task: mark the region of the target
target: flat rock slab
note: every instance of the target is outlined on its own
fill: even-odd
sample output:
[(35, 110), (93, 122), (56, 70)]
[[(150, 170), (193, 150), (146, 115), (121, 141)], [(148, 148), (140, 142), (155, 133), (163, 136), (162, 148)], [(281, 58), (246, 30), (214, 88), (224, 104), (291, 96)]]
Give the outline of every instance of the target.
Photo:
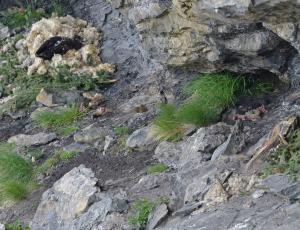
[(83, 165), (78, 166), (66, 174), (49, 189), (43, 194), (41, 202), (38, 207), (32, 222), (30, 226), (32, 230), (55, 230), (62, 229), (68, 225), (88, 208), (95, 200), (95, 195), (100, 190), (96, 186), (97, 180), (94, 175), (94, 173)]
[(289, 199), (296, 200), (300, 199), (300, 183), (298, 182), (292, 182), (287, 175), (281, 174), (276, 174), (270, 176), (264, 180), (263, 180), (261, 184), (272, 192), (277, 193), (284, 196), (288, 197)]
[(56, 139), (57, 137), (58, 136), (54, 133), (44, 133), (42, 132), (37, 134), (31, 135), (20, 134), (12, 137), (8, 139), (8, 143), (12, 143), (17, 145), (18, 146), (26, 147), (33, 146), (37, 146), (47, 144)]
[(168, 213), (168, 209), (166, 204), (162, 204), (155, 208), (155, 209), (150, 217), (148, 221), (148, 225), (147, 228), (148, 230), (152, 230), (166, 217)]
[(128, 138), (126, 142), (126, 145), (131, 148), (141, 148), (146, 147), (150, 145), (155, 142), (154, 141), (153, 138), (149, 136), (150, 131), (150, 127), (144, 127), (133, 132)]

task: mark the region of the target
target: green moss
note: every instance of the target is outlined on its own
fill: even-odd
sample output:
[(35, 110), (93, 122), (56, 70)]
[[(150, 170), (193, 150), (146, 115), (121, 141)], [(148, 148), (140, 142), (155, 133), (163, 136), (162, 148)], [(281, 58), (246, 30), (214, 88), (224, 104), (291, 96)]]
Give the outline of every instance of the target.
[(68, 107), (58, 111), (43, 111), (36, 114), (33, 119), (36, 124), (40, 127), (48, 130), (52, 130), (57, 131), (62, 134), (67, 134), (76, 130), (76, 127), (73, 125), (83, 116), (83, 112), (82, 114), (77, 107), (73, 106), (72, 107)]
[(47, 159), (44, 163), (39, 166), (35, 168), (35, 173), (43, 173), (60, 163), (63, 162), (65, 163), (69, 161), (73, 158), (79, 154), (80, 153), (74, 152), (58, 151), (52, 156)]
[(119, 136), (124, 136), (128, 135), (129, 131), (128, 127), (122, 126), (118, 127), (115, 127), (114, 130), (115, 134)]
[(289, 175), (292, 180), (296, 180), (296, 181), (300, 179), (300, 129), (297, 129), (291, 136), (288, 141), (288, 145), (282, 145), (276, 150), (272, 152), (268, 158), (268, 165), (262, 170), (261, 175), (262, 177), (266, 177), (272, 174), (279, 173), (285, 173)]
[(5, 230), (30, 230), (30, 227), (29, 226), (23, 227), (23, 226), (20, 221), (16, 221), (15, 223), (7, 224), (5, 224)]
[(150, 174), (158, 173), (162, 173), (168, 170), (168, 166), (165, 165), (160, 163), (161, 164), (158, 164), (151, 166), (147, 168), (147, 173)]
[(8, 144), (2, 143), (0, 146), (0, 201), (11, 200), (20, 200), (26, 197), (27, 194), (30, 189), (32, 182), (33, 177), (32, 176), (32, 168), (30, 164), (24, 159), (18, 155), (15, 151), (14, 146)]
[(138, 227), (141, 229), (145, 229), (146, 226), (148, 221), (148, 218), (151, 213), (155, 207), (155, 204), (147, 199), (142, 199), (137, 201), (136, 201), (132, 204), (131, 208), (133, 213), (129, 218), (129, 223)]

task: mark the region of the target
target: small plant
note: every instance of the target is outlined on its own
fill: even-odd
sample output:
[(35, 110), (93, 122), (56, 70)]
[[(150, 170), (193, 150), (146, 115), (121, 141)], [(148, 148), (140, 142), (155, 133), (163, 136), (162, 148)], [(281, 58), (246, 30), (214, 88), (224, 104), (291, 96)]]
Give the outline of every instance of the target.
[(74, 106), (70, 107), (68, 107), (58, 111), (42, 111), (36, 114), (37, 115), (32, 118), (39, 127), (49, 130), (47, 129), (58, 131), (62, 134), (67, 134), (74, 131), (76, 128), (73, 126), (75, 122), (81, 118), (83, 114), (84, 113), (80, 112), (78, 108)]
[(272, 174), (279, 173), (285, 173), (289, 175), (291, 179), (296, 181), (300, 179), (300, 129), (298, 129), (292, 134), (288, 141), (288, 144), (279, 146), (279, 148), (272, 152), (268, 158), (268, 165), (262, 170), (261, 175), (262, 177), (266, 177)]
[(165, 165), (160, 163), (161, 164), (158, 164), (151, 166), (147, 168), (147, 173), (150, 174), (158, 173), (162, 173), (168, 170), (168, 166)]
[(238, 96), (243, 95), (260, 95), (270, 90), (267, 83), (255, 83), (252, 79), (241, 76), (237, 77), (230, 74), (204, 74), (190, 83), (184, 88), (184, 92), (188, 97), (184, 103), (178, 106), (170, 105), (161, 105), (160, 112), (158, 117), (154, 123), (154, 127), (152, 131), (158, 139), (171, 140), (179, 140), (184, 133), (186, 125), (191, 124), (198, 126), (205, 126), (218, 121), (222, 112), (225, 109), (234, 104)]
[(78, 127), (75, 125), (71, 125), (64, 127), (60, 127), (56, 129), (56, 131), (59, 135), (64, 136), (68, 136), (72, 134), (73, 133), (78, 130)]
[(115, 134), (119, 136), (124, 136), (128, 135), (129, 131), (128, 127), (122, 126), (120, 127), (115, 127), (114, 130)]
[(155, 204), (147, 199), (140, 199), (142, 200), (135, 201), (132, 206), (133, 215), (129, 217), (129, 223), (138, 227), (141, 229), (145, 229), (146, 226), (148, 221), (148, 218), (151, 213), (155, 207)]
[(24, 159), (18, 155), (15, 151), (14, 146), (8, 144), (2, 143), (0, 146), (0, 201), (11, 200), (20, 200), (25, 198), (32, 185), (32, 168), (30, 164)]
[(21, 221), (16, 221), (15, 223), (7, 224), (5, 224), (5, 230), (30, 230), (30, 227), (26, 226), (27, 227), (23, 227), (23, 225), (19, 222)]
[(42, 164), (35, 169), (35, 172), (38, 173), (43, 173), (55, 166), (61, 162), (67, 162), (71, 160), (73, 158), (79, 154), (80, 153), (74, 152), (59, 151), (54, 154), (54, 155), (50, 157)]
[(152, 130), (152, 135), (157, 139), (170, 140), (175, 141), (181, 138), (182, 134), (184, 131), (184, 127), (183, 125), (176, 116), (176, 107), (172, 105), (166, 104), (162, 104), (160, 108), (160, 112), (158, 117), (154, 122), (154, 126)]

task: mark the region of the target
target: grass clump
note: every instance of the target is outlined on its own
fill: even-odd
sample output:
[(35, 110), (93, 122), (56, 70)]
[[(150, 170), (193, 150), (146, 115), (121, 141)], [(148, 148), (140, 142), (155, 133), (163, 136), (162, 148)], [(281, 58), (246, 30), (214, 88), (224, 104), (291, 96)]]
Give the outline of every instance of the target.
[(149, 200), (147, 199), (141, 199), (136, 201), (135, 201), (131, 207), (133, 213), (129, 218), (129, 223), (138, 227), (141, 229), (145, 229), (146, 226), (148, 221), (148, 218), (151, 213), (155, 207), (155, 204)]
[(154, 134), (158, 139), (171, 140), (179, 140), (184, 133), (186, 125), (191, 124), (198, 126), (205, 126), (214, 122), (218, 121), (222, 112), (229, 106), (234, 104), (238, 96), (243, 95), (256, 95), (264, 93), (269, 90), (269, 84), (263, 83), (258, 83), (249, 78), (243, 77), (237, 77), (230, 74), (204, 74), (187, 85), (184, 89), (184, 94), (188, 97), (183, 104), (179, 106), (171, 105), (161, 105), (159, 116), (154, 123)]
[(268, 158), (268, 165), (262, 170), (261, 175), (262, 177), (266, 177), (273, 174), (278, 173), (284, 173), (290, 176), (291, 179), (295, 181), (299, 181), (300, 177), (300, 129), (299, 129), (295, 131), (294, 132), (289, 139), (287, 145), (282, 145), (276, 150), (272, 152)]
[(43, 173), (55, 166), (61, 162), (67, 162), (71, 160), (73, 158), (79, 154), (78, 152), (73, 152), (59, 151), (54, 154), (54, 155), (50, 157), (42, 164), (35, 169), (35, 172), (38, 173)]
[(83, 113), (79, 111), (79, 108), (75, 106), (71, 106), (58, 111), (41, 111), (36, 114), (33, 118), (34, 122), (40, 127), (44, 129), (57, 131), (60, 134), (64, 135), (68, 135), (73, 132), (78, 128), (74, 126), (74, 123), (80, 119), (83, 115)]
[(25, 198), (32, 185), (32, 168), (30, 164), (24, 159), (18, 155), (15, 151), (14, 146), (8, 144), (2, 143), (0, 146), (0, 203), (7, 200), (20, 200)]
[(23, 227), (23, 226), (20, 221), (16, 221), (16, 222), (9, 224), (5, 224), (5, 230), (30, 230), (30, 227), (28, 226)]
[(146, 171), (147, 171), (148, 174), (161, 173), (162, 173), (168, 170), (168, 166), (165, 165), (161, 163), (151, 166), (149, 166)]
[(119, 136), (124, 136), (128, 135), (129, 131), (128, 127), (122, 126), (118, 127), (115, 127), (114, 129), (114, 133)]

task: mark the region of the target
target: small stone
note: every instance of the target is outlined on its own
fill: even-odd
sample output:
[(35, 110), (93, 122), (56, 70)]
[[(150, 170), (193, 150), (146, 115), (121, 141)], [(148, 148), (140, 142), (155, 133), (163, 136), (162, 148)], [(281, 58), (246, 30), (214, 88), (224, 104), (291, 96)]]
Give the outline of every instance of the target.
[(150, 216), (148, 222), (147, 228), (148, 230), (152, 230), (156, 228), (155, 227), (159, 225), (167, 215), (168, 213), (168, 209), (166, 204), (162, 204), (155, 208), (155, 209)]
[(57, 106), (54, 102), (53, 94), (52, 94), (48, 92), (43, 88), (36, 97), (36, 101), (48, 107), (52, 107)]
[(64, 147), (63, 148), (64, 151), (69, 152), (75, 152), (82, 153), (86, 151), (89, 147), (89, 145), (85, 144), (75, 143), (73, 143)]
[(126, 145), (131, 148), (139, 148), (146, 147), (154, 143), (154, 139), (153, 138), (149, 136), (150, 129), (149, 127), (145, 127), (140, 129), (139, 129), (133, 132), (128, 138), (126, 142)]
[(18, 146), (22, 146), (26, 147), (33, 146), (37, 146), (47, 144), (56, 139), (57, 137), (58, 136), (54, 133), (42, 133), (43, 132), (34, 135), (30, 135), (20, 134), (12, 137), (8, 139), (8, 143), (13, 143), (17, 145)]
[(252, 194), (253, 199), (257, 199), (261, 197), (265, 194), (265, 191), (261, 189), (257, 190)]
[(5, 27), (1, 22), (0, 24), (0, 40), (10, 37), (10, 34), (9, 29), (6, 25)]
[(84, 143), (92, 143), (96, 141), (104, 141), (107, 134), (107, 130), (106, 130), (102, 128), (92, 127), (85, 130), (83, 130), (75, 134), (74, 137), (75, 142)]
[(172, 214), (174, 216), (187, 216), (191, 214), (191, 213), (200, 208), (203, 206), (203, 202), (198, 202), (198, 203), (186, 205), (184, 206), (183, 207)]

